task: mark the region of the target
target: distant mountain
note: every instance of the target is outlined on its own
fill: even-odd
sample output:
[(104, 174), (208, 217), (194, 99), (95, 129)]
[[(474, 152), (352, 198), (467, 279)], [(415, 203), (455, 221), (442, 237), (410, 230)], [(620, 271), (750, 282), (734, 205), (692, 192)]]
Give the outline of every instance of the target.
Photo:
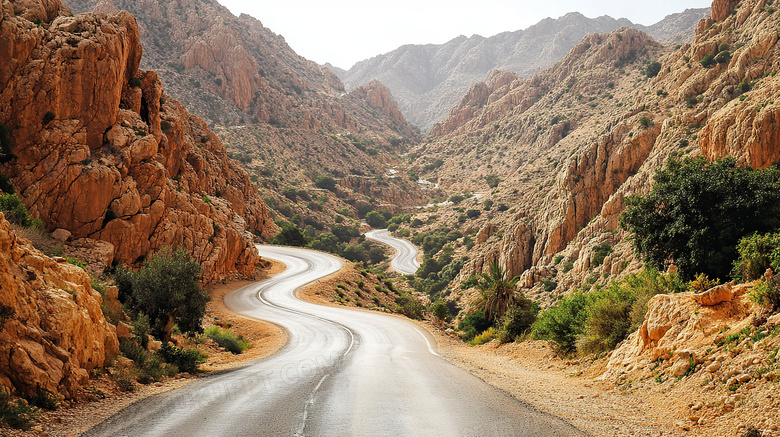
[(637, 25), (626, 19), (616, 19), (606, 16), (590, 19), (578, 13), (570, 13), (558, 19), (548, 18), (524, 30), (503, 33), (487, 38), (476, 35), (471, 37), (461, 36), (441, 45), (406, 45), (394, 51), (358, 63), (349, 70), (331, 69), (350, 89), (377, 79), (387, 86), (399, 104), (399, 108), (409, 122), (428, 131), (435, 122), (442, 120), (473, 84), (484, 80), (492, 70), (511, 71), (522, 77), (529, 77), (561, 60), (584, 36), (594, 33), (609, 33), (621, 27), (630, 27), (644, 31), (660, 42), (678, 42), (692, 39), (696, 24), (710, 9), (691, 9), (682, 13), (672, 15), (651, 27)]

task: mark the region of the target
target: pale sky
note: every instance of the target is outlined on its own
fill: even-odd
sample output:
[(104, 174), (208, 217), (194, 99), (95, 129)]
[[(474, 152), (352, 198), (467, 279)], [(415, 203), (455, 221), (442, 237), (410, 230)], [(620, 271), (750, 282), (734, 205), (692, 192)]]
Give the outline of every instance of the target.
[(650, 25), (673, 13), (681, 12), (688, 8), (702, 8), (711, 6), (712, 0), (513, 0), (292, 0), (217, 0), (236, 14), (245, 13), (256, 18), (272, 31), (283, 36), (291, 47), (300, 55), (321, 64), (329, 62), (337, 67), (348, 69), (356, 62), (391, 51), (405, 44), (441, 44), (460, 35), (470, 36), (476, 34), (487, 37), (503, 32), (524, 29), (548, 17), (557, 18), (575, 10), (591, 18), (603, 15), (628, 19), (635, 23)]

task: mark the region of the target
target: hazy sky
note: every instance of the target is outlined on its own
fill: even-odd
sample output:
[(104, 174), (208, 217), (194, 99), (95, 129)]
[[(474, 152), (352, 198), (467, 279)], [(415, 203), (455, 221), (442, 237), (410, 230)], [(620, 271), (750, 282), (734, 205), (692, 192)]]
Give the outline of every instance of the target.
[(627, 18), (636, 23), (650, 25), (673, 13), (681, 12), (685, 9), (710, 7), (712, 0), (655, 0), (647, 1), (625, 0), (385, 0), (378, 1), (363, 0), (218, 0), (235, 14), (246, 13), (260, 20), (264, 26), (281, 35), (298, 54), (321, 64), (329, 62), (338, 67), (348, 69), (356, 62), (391, 51), (405, 44), (443, 43), (460, 35), (474, 35), (491, 36), (501, 32), (524, 29), (547, 17), (557, 18), (569, 12), (578, 11), (589, 17), (608, 15), (617, 18)]

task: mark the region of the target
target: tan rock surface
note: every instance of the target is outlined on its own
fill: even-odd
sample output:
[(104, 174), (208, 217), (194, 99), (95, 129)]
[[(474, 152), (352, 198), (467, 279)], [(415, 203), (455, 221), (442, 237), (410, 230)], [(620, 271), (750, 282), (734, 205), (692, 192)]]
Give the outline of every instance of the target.
[(0, 213), (0, 311), (0, 385), (30, 396), (39, 386), (53, 393), (74, 396), (78, 388), (87, 382), (91, 370), (107, 365), (118, 353), (118, 344), (115, 327), (106, 322), (101, 311), (101, 296), (91, 288), (89, 276), (81, 269), (60, 259), (51, 259), (32, 247), (28, 241), (18, 238)]

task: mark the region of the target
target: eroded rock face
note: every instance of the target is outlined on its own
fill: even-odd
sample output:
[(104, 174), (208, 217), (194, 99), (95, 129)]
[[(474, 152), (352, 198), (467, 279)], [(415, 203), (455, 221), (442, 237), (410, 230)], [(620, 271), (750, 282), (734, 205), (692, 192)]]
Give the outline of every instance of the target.
[(61, 228), (72, 232), (72, 239), (88, 238), (108, 242), (114, 246), (113, 263), (136, 264), (150, 253), (166, 246), (184, 246), (203, 266), (204, 281), (213, 281), (238, 273), (252, 276), (258, 259), (251, 232), (268, 235), (275, 227), (247, 174), (225, 154), (223, 146), (202, 120), (188, 114), (179, 103), (165, 94), (156, 73), (138, 70), (141, 54), (136, 20), (125, 11), (114, 15), (93, 14), (61, 15), (39, 26), (7, 10), (43, 7), (51, 17), (63, 9), (59, 3), (43, 2), (34, 5), (5, 1), (0, 22), (0, 50), (4, 59), (11, 59), (0, 71), (0, 83), (5, 84), (0, 98), (0, 123), (10, 126), (14, 153), (18, 157), (0, 170), (11, 179), (28, 209), (50, 229)]
[(713, 20), (720, 21), (724, 19), (729, 16), (734, 8), (739, 2), (739, 0), (715, 0), (711, 7), (711, 12)]
[(18, 238), (0, 212), (0, 384), (14, 391), (29, 395), (34, 393), (39, 386), (53, 393), (60, 393), (69, 397), (74, 396), (78, 387), (86, 382), (92, 369), (106, 365), (119, 352), (115, 327), (105, 320), (101, 311), (101, 296), (91, 288), (89, 276), (81, 269), (68, 263), (63, 259), (52, 259), (33, 248), (29, 241)]
[(738, 330), (749, 322), (748, 316), (757, 308), (744, 296), (749, 286), (725, 284), (700, 294), (686, 293), (675, 295), (657, 295), (648, 302), (648, 311), (643, 325), (623, 342), (618, 347), (612, 354), (602, 377), (608, 380), (615, 380), (627, 375), (646, 375), (652, 368), (651, 362), (661, 359), (664, 369), (668, 368), (673, 376), (680, 377), (689, 369), (691, 360), (697, 364), (719, 337), (730, 329)]

